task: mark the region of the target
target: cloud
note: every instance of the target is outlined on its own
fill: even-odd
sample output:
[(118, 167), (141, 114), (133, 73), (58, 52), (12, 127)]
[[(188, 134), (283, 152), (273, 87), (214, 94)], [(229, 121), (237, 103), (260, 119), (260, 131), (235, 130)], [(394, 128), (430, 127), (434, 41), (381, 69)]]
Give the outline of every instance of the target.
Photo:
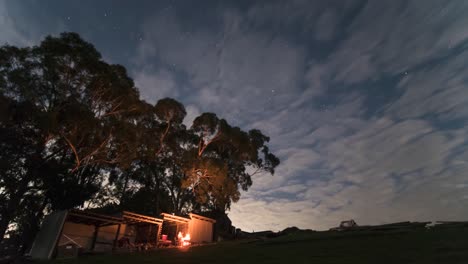
[[(450, 54), (452, 48), (462, 43), (466, 39), (462, 25), (465, 18), (457, 15), (459, 6), (450, 4), (440, 8), (432, 6), (417, 7), (411, 3), (402, 10), (393, 4), (385, 9), (388, 15), (381, 14), (382, 7), (369, 2), (360, 13), (350, 27), (346, 38), (324, 62), (315, 61), (306, 73), (307, 84), (317, 90), (307, 90), (291, 105), (295, 108), (292, 112), (281, 112), (274, 117), (254, 124), (273, 132), (273, 138), (278, 140), (279, 149), (286, 144), (298, 154), (311, 147), (320, 159), (320, 163), (309, 162), (310, 173), (302, 173), (302, 183), (307, 189), (288, 199), (282, 201), (287, 219), (276, 213), (277, 205), (264, 200), (262, 216), (266, 217), (280, 229), (292, 225), (301, 225), (321, 229), (337, 225), (341, 220), (353, 218), (362, 224), (374, 224), (408, 220), (419, 221), (446, 219), (461, 220), (468, 216), (463, 210), (463, 200), (466, 194), (462, 170), (468, 166), (459, 152), (466, 144), (466, 129), (456, 129), (444, 128), (428, 119), (428, 115), (436, 116), (440, 120), (454, 120), (466, 117), (466, 64), (466, 52)], [(355, 101), (349, 100), (349, 86), (359, 84), (371, 86), (383, 77), (396, 75), (402, 74), (401, 80), (393, 89), (401, 91), (401, 96), (386, 106), (382, 104), (384, 116), (364, 117), (364, 97), (357, 96)], [(339, 89), (346, 99), (336, 101), (328, 108), (306, 107), (307, 103), (320, 102), (319, 98), (329, 95), (339, 83), (346, 84)], [(244, 207), (249, 207), (248, 200), (238, 205), (234, 205), (233, 217), (242, 225), (257, 228)], [(260, 181), (260, 186), (255, 188), (255, 197), (269, 197), (276, 189), (262, 191), (261, 186), (297, 186), (286, 181)], [(291, 156), (286, 161), (287, 175), (302, 171), (300, 157), (297, 168)], [(297, 212), (290, 206), (299, 200), (314, 210)], [(440, 36), (422, 27), (445, 29), (447, 33)], [(426, 17), (435, 12), (435, 18), (430, 26), (415, 21), (427, 21)], [(453, 14), (451, 21), (445, 19)], [(274, 124), (282, 124), (280, 129)], [(395, 17), (401, 18), (394, 23)], [(306, 120), (313, 120), (310, 125)]]
[(157, 102), (157, 100), (167, 97), (175, 97), (179, 96), (175, 79), (172, 73), (168, 71), (163, 69), (159, 70), (154, 70), (147, 69), (135, 73), (134, 75), (135, 85), (141, 89), (145, 91), (142, 95), (143, 99), (153, 104)]
[(36, 45), (47, 35), (57, 35), (61, 32), (69, 30), (61, 17), (57, 17), (57, 14), (47, 13), (47, 11), (51, 11), (50, 6), (42, 5), (33, 1), (29, 2), (10, 1), (0, 1), (0, 45), (7, 44), (21, 46), (29, 46)]
[(344, 0), (321, 2), (317, 1), (313, 2), (305, 0), (294, 0), (286, 2), (276, 1), (270, 1), (253, 5), (248, 9), (246, 17), (250, 26), (256, 29), (274, 28), (283, 34), (290, 34), (292, 31), (302, 37), (313, 35), (316, 39), (325, 40), (331, 38), (336, 31), (336, 27), (340, 17), (345, 17), (352, 14), (354, 9), (361, 4), (362, 0)]
[(193, 125), (193, 120), (201, 114), (201, 113), (197, 106), (193, 105), (188, 105), (187, 104), (186, 109), (187, 114), (183, 122), (187, 127), (191, 127), (192, 123)]
[(271, 230), (278, 231), (284, 229), (284, 223), (277, 221), (280, 219), (284, 219), (286, 214), (290, 220), (286, 222), (291, 226), (303, 226), (317, 225), (321, 222), (318, 217), (321, 212), (317, 209), (311, 208), (310, 202), (304, 201), (297, 201), (297, 202), (286, 200), (277, 199), (271, 202), (255, 199), (241, 199), (235, 208), (233, 208), (229, 214), (229, 216), (234, 223), (242, 223), (243, 230), (249, 232), (254, 231)]
[(334, 11), (329, 10), (320, 15), (320, 16), (316, 24), (315, 29), (315, 38), (320, 41), (326, 41), (331, 40), (334, 36), (336, 30), (335, 28), (337, 24), (337, 16), (334, 12)]
[[(454, 131), (437, 131), (427, 122), (420, 120), (412, 120), (397, 122), (386, 119), (370, 121), (356, 133), (332, 140), (327, 140), (314, 150), (321, 159), (322, 170), (317, 174), (302, 178), (302, 184), (292, 183), (285, 179), (280, 174), (270, 177), (284, 179), (274, 188), (261, 189), (265, 186), (274, 186), (271, 182), (255, 181), (253, 189), (254, 194), (234, 205), (230, 215), (241, 226), (257, 230), (266, 225), (255, 222), (255, 217), (261, 216), (274, 223), (276, 228), (280, 229), (293, 225), (318, 229), (325, 229), (336, 225), (343, 219), (353, 218), (361, 224), (370, 224), (387, 223), (392, 221), (460, 220), (468, 215), (462, 212), (463, 204), (459, 202), (466, 194), (466, 189), (460, 187), (466, 183), (463, 171), (468, 168), (468, 164), (460, 163), (456, 166), (450, 165), (453, 161), (466, 159), (466, 152), (454, 155), (461, 144), (466, 144), (466, 130)], [(293, 194), (287, 199), (277, 201), (264, 198), (284, 193)], [(263, 200), (261, 212), (248, 210), (252, 204), (257, 203)], [(286, 164), (294, 164), (295, 158), (286, 159)], [(303, 204), (302, 210), (294, 206), (299, 203)], [(281, 214), (276, 210), (280, 205), (283, 210)]]
[(245, 120), (250, 116), (261, 113), (267, 107), (274, 107), (288, 101), (297, 86), (304, 64), (303, 48), (282, 38), (260, 32), (251, 32), (245, 24), (245, 18), (235, 11), (225, 10), (220, 18), (223, 22), (222, 32), (212, 32), (205, 29), (186, 31), (183, 23), (179, 21), (170, 13), (156, 17), (145, 24), (144, 31), (144, 39), (139, 48), (140, 52), (141, 64), (145, 64), (149, 59), (156, 58), (167, 65), (173, 65), (185, 75), (191, 88), (191, 94), (185, 99), (188, 103), (200, 105), (204, 111), (214, 111), (225, 117), (235, 120), (241, 117)]
[(449, 57), (434, 65), (412, 72), (407, 73), (403, 79), (399, 83), (399, 89), (404, 91), (402, 96), (388, 107), (387, 112), (399, 118), (419, 118), (429, 115), (433, 115), (441, 121), (445, 121), (468, 118), (468, 99), (466, 90), (468, 81), (466, 77), (468, 73), (466, 62), (468, 58), (468, 50)]
[(468, 39), (468, 32), (465, 26), (468, 22), (468, 18), (461, 14), (468, 11), (468, 4), (464, 2), (452, 2), (448, 3), (436, 1), (425, 2), (422, 4), (418, 1), (394, 1), (386, 3), (368, 2), (346, 30), (345, 38), (338, 47), (322, 64), (323, 72), (330, 76), (330, 82), (349, 84), (359, 83), (371, 79), (375, 80), (386, 74), (396, 74), (411, 70), (430, 61), (447, 55), (453, 47), (460, 45)]
[(0, 46), (7, 43), (11, 45), (19, 45), (21, 46), (30, 45), (31, 43), (30, 39), (27, 38), (21, 30), (19, 26), (15, 21), (17, 20), (13, 17), (9, 11), (8, 2), (3, 0), (0, 4), (0, 32), (2, 32), (0, 35)]
[[(468, 217), (464, 206), (468, 195), (467, 164), (468, 112), (467, 77), (468, 3), (463, 1), (330, 1), (293, 0), (257, 2), (241, 7), (221, 4), (201, 14), (174, 4), (172, 8), (154, 8), (144, 16), (127, 20), (141, 22), (140, 31), (127, 34), (140, 39), (136, 47), (128, 46), (129, 54), (136, 54), (126, 63), (143, 98), (152, 104), (164, 97), (173, 97), (185, 104), (187, 112), (184, 124), (190, 126), (194, 118), (203, 112), (210, 111), (245, 129), (258, 128), (271, 137), (270, 149), (282, 159), (274, 176), (266, 174), (255, 175), (252, 186), (232, 208), (229, 214), (235, 225), (248, 231), (269, 229), (278, 230), (295, 225), (303, 228), (324, 229), (337, 225), (341, 220), (353, 218), (361, 225), (410, 220), (460, 220)], [(0, 4), (0, 41), (16, 45), (32, 45), (44, 35), (61, 31), (69, 26), (86, 24), (64, 23), (63, 18), (46, 7), (34, 15), (32, 5), (3, 0)], [(114, 47), (108, 34), (108, 22), (96, 31), (85, 29), (79, 32), (93, 42)], [(109, 49), (105, 60), (120, 61), (126, 57), (115, 53), (117, 49)], [(135, 28), (122, 20), (122, 28)], [(80, 10), (86, 15), (90, 10)], [(120, 45), (129, 45), (133, 40)]]
[[(253, 187), (232, 208), (229, 214), (235, 225), (247, 230), (280, 229), (294, 225), (305, 228), (324, 229), (337, 225), (341, 220), (353, 218), (360, 224), (373, 224), (411, 220), (455, 220), (467, 217), (460, 201), (467, 198), (463, 171), (467, 169), (466, 157), (467, 129), (461, 125), (444, 126), (443, 121), (454, 121), (466, 118), (466, 52), (458, 51), (468, 37), (464, 25), (468, 22), (462, 14), (468, 7), (463, 3), (422, 3), (417, 1), (382, 3), (350, 1), (345, 6), (312, 4), (308, 1), (296, 1), (291, 4), (272, 2), (252, 5), (244, 12), (231, 8), (220, 8), (214, 18), (220, 24), (200, 27), (193, 26), (174, 12), (159, 13), (147, 19), (142, 28), (144, 39), (139, 45), (136, 63), (141, 71), (156, 63), (165, 75), (157, 71), (140, 75), (142, 93), (150, 98), (162, 96), (180, 97), (187, 106), (186, 124), (201, 112), (212, 111), (245, 129), (258, 128), (272, 137), (271, 148), (283, 160), (274, 176), (263, 174), (255, 175)], [(308, 49), (309, 43), (320, 49), (320, 43), (330, 43), (323, 53)], [(151, 83), (167, 83), (161, 89), (153, 91)], [(286, 11), (290, 16), (277, 16)]]

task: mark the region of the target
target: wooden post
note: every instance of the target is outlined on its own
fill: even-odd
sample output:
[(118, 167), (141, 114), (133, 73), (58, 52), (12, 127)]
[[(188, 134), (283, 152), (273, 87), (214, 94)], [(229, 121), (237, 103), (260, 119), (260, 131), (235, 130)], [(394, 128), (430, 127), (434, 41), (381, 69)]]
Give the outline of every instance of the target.
[(161, 235), (162, 223), (160, 224), (158, 224), (157, 227), (158, 228), (156, 238), (156, 245), (157, 247), (159, 243), (159, 239)]
[(113, 243), (112, 251), (114, 251), (115, 250), (119, 235), (121, 227), (121, 224), (118, 224), (116, 235), (114, 240)]
[(152, 226), (151, 225), (147, 225), (148, 227), (148, 232), (146, 238), (146, 243), (149, 244), (151, 239)]
[(99, 226), (97, 225), (95, 225), (95, 227), (93, 235), (91, 247), (91, 251), (93, 251), (95, 248), (95, 246), (99, 230)]

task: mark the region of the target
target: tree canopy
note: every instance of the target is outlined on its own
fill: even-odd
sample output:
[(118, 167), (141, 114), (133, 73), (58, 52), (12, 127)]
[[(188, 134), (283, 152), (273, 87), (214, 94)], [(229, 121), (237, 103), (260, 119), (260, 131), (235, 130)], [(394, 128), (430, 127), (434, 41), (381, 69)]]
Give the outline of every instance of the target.
[(0, 237), (2, 238), (10, 223), (16, 222), (24, 234), (32, 235), (44, 213), (49, 211), (79, 207), (96, 207), (126, 209), (157, 216), (162, 211), (177, 213), (214, 210), (227, 211), (232, 203), (238, 201), (242, 190), (246, 191), (252, 184), (252, 175), (262, 172), (272, 174), (280, 161), (268, 148), (269, 137), (256, 129), (245, 131), (212, 113), (203, 113), (194, 120), (191, 128), (182, 124), (186, 114), (185, 105), (171, 98), (163, 98), (152, 105), (140, 99), (139, 92), (123, 66), (105, 63), (95, 47), (74, 33), (63, 33), (58, 37), (47, 36), (38, 46), (20, 48), (7, 45), (0, 47), (0, 149)]

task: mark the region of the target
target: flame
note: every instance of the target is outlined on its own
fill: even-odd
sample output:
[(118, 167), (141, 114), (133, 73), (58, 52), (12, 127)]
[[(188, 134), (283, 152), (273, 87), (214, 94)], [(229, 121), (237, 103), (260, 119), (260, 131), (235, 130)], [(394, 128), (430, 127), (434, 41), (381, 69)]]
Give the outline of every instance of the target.
[(190, 240), (191, 238), (189, 233), (187, 233), (184, 237), (179, 231), (178, 237), (181, 242), (181, 243), (182, 246), (186, 246), (190, 245)]

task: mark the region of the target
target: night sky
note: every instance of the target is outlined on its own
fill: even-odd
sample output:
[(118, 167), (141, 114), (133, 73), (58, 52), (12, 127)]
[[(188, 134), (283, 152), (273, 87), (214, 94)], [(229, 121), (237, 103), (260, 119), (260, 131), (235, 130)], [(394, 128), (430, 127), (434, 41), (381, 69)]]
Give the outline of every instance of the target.
[(0, 42), (23, 46), (36, 44), (46, 35), (69, 31), (77, 32), (86, 40), (94, 44), (106, 61), (124, 65), (140, 90), (142, 98), (153, 103), (164, 97), (176, 98), (186, 106), (188, 115), (184, 123), (189, 124), (201, 112), (213, 112), (244, 129), (258, 128), (271, 137), (271, 149), (283, 161), (274, 175), (256, 175), (252, 187), (228, 213), (234, 225), (248, 231), (279, 230), (289, 226), (319, 230), (337, 226), (341, 220), (353, 219), (359, 224), (378, 224), (400, 221), (467, 220), (468, 213), (468, 0), (436, 1), (308, 1), (38, 1), (0, 0)]

